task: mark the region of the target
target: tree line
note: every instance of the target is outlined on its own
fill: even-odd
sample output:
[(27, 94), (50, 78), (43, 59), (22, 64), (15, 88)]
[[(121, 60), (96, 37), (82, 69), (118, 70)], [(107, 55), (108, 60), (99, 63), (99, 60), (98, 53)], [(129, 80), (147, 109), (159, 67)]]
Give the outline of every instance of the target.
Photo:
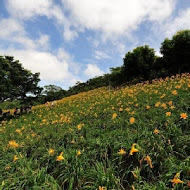
[(68, 90), (64, 90), (60, 87), (55, 85), (48, 85), (43, 88), (38, 86), (40, 73), (31, 73), (31, 71), (24, 69), (19, 61), (15, 61), (13, 57), (9, 56), (0, 56), (0, 103), (7, 101), (12, 102), (18, 102), (15, 104), (28, 104), (32, 105), (44, 103), (50, 101), (61, 99), (61, 98), (100, 87), (110, 85), (114, 87), (120, 86), (124, 84), (132, 84), (143, 81), (151, 80), (157, 78), (169, 76), (186, 72), (190, 72), (190, 30), (185, 30), (177, 32), (171, 39), (166, 38), (161, 44), (160, 51), (162, 56), (156, 56), (155, 50), (147, 45), (137, 47), (132, 52), (127, 52), (123, 60), (123, 65), (115, 68), (110, 68), (110, 73), (108, 74), (90, 79), (85, 82), (78, 82)]

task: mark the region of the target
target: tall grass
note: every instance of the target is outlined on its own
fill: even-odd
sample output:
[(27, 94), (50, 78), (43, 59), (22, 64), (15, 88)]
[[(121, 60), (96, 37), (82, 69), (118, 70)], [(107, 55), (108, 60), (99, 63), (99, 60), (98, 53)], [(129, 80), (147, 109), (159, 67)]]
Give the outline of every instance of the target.
[(105, 87), (82, 93), (57, 101), (54, 107), (43, 105), (33, 107), (32, 113), (7, 121), (3, 121), (0, 126), (0, 179), (1, 189), (12, 189), (59, 189), (72, 190), (79, 189), (100, 190), (104, 189), (111, 190), (134, 189), (141, 190), (188, 189), (190, 185), (190, 136), (189, 123), (190, 101), (190, 74), (183, 74), (170, 78), (155, 80), (150, 84), (147, 82), (119, 89), (111, 90)]

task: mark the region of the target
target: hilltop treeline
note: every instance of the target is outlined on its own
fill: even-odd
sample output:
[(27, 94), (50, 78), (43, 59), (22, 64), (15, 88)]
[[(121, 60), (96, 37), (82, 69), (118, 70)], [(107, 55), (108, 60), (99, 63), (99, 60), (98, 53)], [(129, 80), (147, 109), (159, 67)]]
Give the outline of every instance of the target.
[(114, 68), (110, 68), (110, 73), (108, 74), (90, 79), (87, 81), (82, 83), (78, 81), (74, 87), (70, 87), (68, 91), (64, 91), (64, 96), (67, 96), (81, 92), (86, 91), (100, 87), (110, 85), (114, 87), (123, 85), (124, 84), (128, 84), (128, 85), (147, 80), (151, 81), (152, 79), (169, 76), (186, 72), (190, 72), (190, 30), (184, 30), (180, 31), (170, 39), (167, 38), (161, 43), (160, 52), (163, 56), (156, 56), (154, 49), (149, 47), (148, 45), (142, 46), (136, 48), (131, 52), (127, 52), (123, 60), (123, 65), (119, 67)]
[[(123, 64), (119, 67), (114, 68), (110, 68), (110, 73), (108, 74), (90, 79), (85, 82), (77, 82), (74, 86), (69, 88), (69, 90), (64, 90), (60, 87), (53, 85), (48, 85), (43, 88), (38, 87), (37, 84), (40, 80), (39, 79), (39, 73), (33, 74), (29, 71), (25, 70), (18, 61), (14, 61), (12, 57), (0, 57), (0, 71), (2, 75), (0, 82), (0, 101), (2, 102), (7, 99), (10, 99), (12, 103), (16, 100), (21, 100), (14, 103), (8, 104), (10, 109), (13, 106), (21, 104), (24, 102), (26, 102), (32, 105), (40, 104), (49, 101), (57, 100), (67, 96), (94, 89), (100, 87), (109, 85), (113, 87), (124, 85), (129, 85), (134, 84), (138, 82), (150, 80), (157, 78), (169, 76), (186, 72), (190, 72), (190, 30), (184, 30), (178, 32), (170, 39), (167, 38), (161, 43), (160, 52), (162, 56), (156, 56), (155, 50), (147, 45), (137, 47), (133, 51), (126, 53), (126, 54), (123, 60)], [(8, 105), (4, 101), (4, 103), (0, 105)], [(33, 96), (29, 96), (26, 94), (33, 94)]]

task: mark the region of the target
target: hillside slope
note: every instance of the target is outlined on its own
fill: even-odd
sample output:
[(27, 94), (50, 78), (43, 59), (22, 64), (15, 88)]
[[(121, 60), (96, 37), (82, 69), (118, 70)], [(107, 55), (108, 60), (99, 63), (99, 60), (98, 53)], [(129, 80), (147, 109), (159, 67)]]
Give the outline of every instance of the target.
[(105, 189), (110, 190), (128, 189), (147, 190), (158, 189), (162, 190), (167, 189), (188, 189), (190, 186), (190, 132), (189, 128), (190, 98), (190, 74), (182, 74), (182, 75), (164, 79), (156, 80), (151, 83), (142, 83), (128, 87), (109, 91), (106, 87), (97, 89), (76, 95), (57, 101), (53, 107), (44, 105), (33, 107), (33, 112), (8, 121), (4, 121), (0, 126), (0, 182), (2, 189), (67, 189), (71, 190), (78, 189), (101, 190)]

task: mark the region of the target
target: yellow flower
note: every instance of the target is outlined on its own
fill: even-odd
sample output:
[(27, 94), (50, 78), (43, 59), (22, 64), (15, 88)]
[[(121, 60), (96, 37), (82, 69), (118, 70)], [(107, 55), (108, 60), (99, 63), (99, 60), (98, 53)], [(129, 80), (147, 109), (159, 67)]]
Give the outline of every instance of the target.
[(71, 144), (75, 144), (75, 140), (71, 140)]
[(64, 160), (63, 153), (62, 151), (59, 156), (58, 155), (56, 161), (60, 161)]
[(166, 116), (171, 116), (171, 112), (166, 112)]
[(81, 130), (84, 125), (85, 124), (80, 124), (77, 126), (78, 130)]
[(19, 146), (18, 142), (17, 144), (15, 140), (11, 140), (13, 141), (9, 141), (9, 146), (11, 147), (18, 148)]
[(158, 129), (155, 129), (154, 132), (156, 135), (160, 133)]
[(158, 101), (155, 105), (155, 107), (159, 107), (161, 103), (159, 102)]
[(99, 190), (107, 190), (107, 188), (102, 186), (99, 186)]
[(165, 109), (167, 109), (167, 105), (164, 103), (162, 103), (161, 106), (162, 107)]
[(180, 177), (180, 173), (179, 172), (177, 173), (176, 174), (172, 180), (170, 181), (173, 183), (173, 187), (175, 184), (181, 183), (185, 183), (179, 179)]
[(120, 149), (118, 153), (119, 154), (124, 155), (122, 154), (126, 154), (126, 151), (124, 149)]
[(78, 156), (80, 156), (82, 154), (80, 150), (78, 150), (76, 154)]
[(22, 134), (20, 129), (16, 129), (15, 132), (19, 134)]
[(138, 144), (134, 143), (133, 144), (130, 151), (130, 155), (134, 155), (132, 154), (139, 151), (139, 150), (135, 148), (136, 147), (134, 146)]
[(125, 111), (129, 112), (131, 110), (129, 108), (125, 108)]
[(14, 162), (19, 159), (16, 154), (13, 159), (13, 163)]
[(179, 93), (175, 90), (173, 91), (172, 92), (173, 95), (177, 95)]
[(174, 102), (170, 101), (168, 103), (171, 107), (173, 103)]
[(147, 110), (151, 108), (150, 107), (148, 104), (146, 107)]
[(135, 190), (135, 188), (133, 184), (132, 186), (132, 190)]
[(49, 149), (48, 151), (50, 155), (53, 155), (55, 152), (55, 150), (53, 149)]
[(117, 115), (115, 112), (112, 116), (112, 119), (114, 119), (118, 116)]
[(123, 110), (123, 108), (120, 108), (119, 111), (122, 112)]
[(160, 97), (161, 99), (165, 97), (165, 94), (164, 94)]
[(187, 117), (188, 117), (186, 113), (181, 113), (180, 115), (181, 117), (179, 118), (183, 119), (187, 119)]
[(147, 164), (150, 165), (151, 168), (153, 168), (152, 161), (150, 157), (150, 156), (147, 155), (144, 159), (146, 162), (147, 160)]
[(133, 124), (135, 122), (135, 118), (131, 117), (129, 121), (130, 121), (130, 124)]

